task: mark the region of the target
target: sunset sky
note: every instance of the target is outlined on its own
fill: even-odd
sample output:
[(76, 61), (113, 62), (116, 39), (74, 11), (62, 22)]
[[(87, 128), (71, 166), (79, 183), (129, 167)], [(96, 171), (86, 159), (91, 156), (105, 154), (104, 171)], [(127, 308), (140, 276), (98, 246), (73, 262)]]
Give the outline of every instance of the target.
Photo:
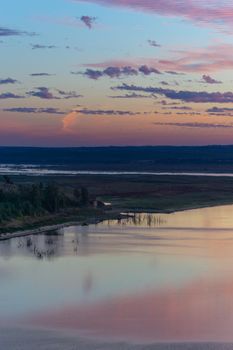
[(231, 1), (221, 0), (53, 0), (1, 0), (0, 27), (1, 71), (0, 76), (0, 145), (35, 146), (84, 146), (129, 145), (182, 145), (233, 144), (233, 5)]

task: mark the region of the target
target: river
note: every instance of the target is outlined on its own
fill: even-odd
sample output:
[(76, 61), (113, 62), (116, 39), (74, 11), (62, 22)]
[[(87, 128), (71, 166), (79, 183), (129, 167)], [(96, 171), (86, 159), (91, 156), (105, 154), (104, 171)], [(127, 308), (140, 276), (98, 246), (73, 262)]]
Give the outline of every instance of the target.
[[(192, 344), (188, 349), (203, 349), (195, 346), (201, 342), (204, 349), (232, 349), (233, 333), (233, 206), (223, 206), (166, 214), (137, 214), (120, 221), (107, 221), (97, 225), (68, 227), (53, 233), (13, 239), (0, 243), (0, 349), (126, 349), (145, 349), (142, 344), (160, 344), (157, 349), (184, 349), (177, 343)], [(218, 343), (228, 343), (222, 347)]]
[(67, 169), (61, 166), (54, 167), (50, 165), (44, 166), (39, 165), (17, 164), (0, 164), (0, 175), (13, 175), (36, 176), (65, 176), (88, 175), (102, 175), (117, 176), (134, 175), (143, 176), (147, 175), (154, 176), (182, 176), (221, 177), (233, 177), (233, 173), (221, 172), (216, 173), (210, 172), (192, 172), (194, 171), (186, 172), (182, 171), (176, 172), (172, 172), (134, 171), (101, 171), (81, 170)]

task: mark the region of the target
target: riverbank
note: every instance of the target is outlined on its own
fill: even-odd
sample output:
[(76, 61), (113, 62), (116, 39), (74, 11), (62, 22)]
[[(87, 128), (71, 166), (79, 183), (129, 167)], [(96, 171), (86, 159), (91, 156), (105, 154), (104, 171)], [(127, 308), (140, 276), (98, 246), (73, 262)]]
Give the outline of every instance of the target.
[(233, 178), (214, 177), (182, 176), (148, 176), (126, 175), (119, 177), (115, 177), (107, 175), (81, 175), (77, 176), (52, 176), (40, 177), (16, 176), (12, 177), (15, 184), (21, 184), (25, 185), (42, 182), (46, 183), (53, 182), (68, 196), (73, 192), (75, 188), (86, 187), (93, 198), (97, 198), (104, 202), (108, 202), (112, 203), (112, 210), (97, 209), (92, 207), (88, 208), (83, 208), (69, 209), (50, 215), (45, 215), (41, 217), (26, 217), (15, 220), (9, 224), (0, 226), (0, 240), (7, 239), (20, 235), (27, 235), (53, 231), (65, 227), (73, 225), (83, 225), (94, 224), (107, 219), (113, 219), (121, 217), (121, 213), (135, 213), (139, 212), (158, 213), (171, 213), (179, 211), (208, 207), (233, 204)]
[[(106, 212), (94, 217), (87, 217), (84, 219), (75, 220), (71, 221), (65, 221), (64, 223), (60, 223), (48, 225), (44, 225), (38, 226), (34, 228), (27, 229), (27, 225), (18, 229), (12, 229), (10, 232), (0, 233), (0, 242), (3, 241), (9, 240), (14, 238), (23, 237), (57, 231), (67, 227), (76, 226), (84, 226), (95, 225), (102, 222), (106, 220), (119, 220), (123, 219), (127, 217), (131, 217), (135, 214), (142, 213), (142, 212), (154, 214), (172, 214), (172, 213), (211, 207), (220, 206), (218, 205), (201, 205), (201, 202), (199, 206), (178, 208), (175, 210), (160, 210), (149, 209), (145, 211), (141, 209), (136, 210), (128, 208), (125, 212), (117, 210), (110, 212)], [(224, 205), (229, 205), (229, 203), (228, 203)], [(223, 204), (220, 205), (223, 206)]]
[(76, 219), (73, 213), (70, 217), (63, 218), (64, 222), (62, 222), (62, 217), (56, 219), (54, 216), (51, 216), (51, 224), (44, 224), (49, 221), (48, 217), (46, 221), (38, 222), (34, 224), (35, 228), (31, 223), (30, 225), (26, 223), (20, 227), (17, 226), (10, 229), (0, 233), (0, 241), (8, 240), (13, 238), (22, 237), (39, 234), (52, 232), (71, 226), (83, 226), (94, 225), (99, 223), (105, 220), (109, 220), (120, 219), (128, 215), (126, 214), (122, 214), (118, 211), (106, 212), (101, 212), (96, 210), (90, 209), (90, 213), (88, 217), (87, 213), (85, 216), (81, 211)]

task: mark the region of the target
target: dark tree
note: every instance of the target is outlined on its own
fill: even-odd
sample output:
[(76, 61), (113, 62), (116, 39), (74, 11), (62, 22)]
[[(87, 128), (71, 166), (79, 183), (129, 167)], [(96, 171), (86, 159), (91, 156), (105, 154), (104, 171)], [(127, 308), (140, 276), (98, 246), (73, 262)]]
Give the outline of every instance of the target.
[(55, 212), (58, 210), (59, 202), (59, 191), (58, 187), (54, 184), (51, 183), (46, 186), (44, 192), (45, 190), (45, 206), (47, 210), (51, 212)]
[(7, 175), (3, 175), (3, 178), (6, 184), (10, 184), (13, 185), (14, 184), (10, 177)]
[(75, 198), (75, 199), (80, 200), (81, 194), (80, 195), (80, 190), (76, 188), (75, 188), (73, 193)]
[(82, 187), (81, 190), (81, 197), (80, 199), (81, 205), (86, 206), (90, 205), (89, 204), (89, 196), (88, 189), (84, 187)]

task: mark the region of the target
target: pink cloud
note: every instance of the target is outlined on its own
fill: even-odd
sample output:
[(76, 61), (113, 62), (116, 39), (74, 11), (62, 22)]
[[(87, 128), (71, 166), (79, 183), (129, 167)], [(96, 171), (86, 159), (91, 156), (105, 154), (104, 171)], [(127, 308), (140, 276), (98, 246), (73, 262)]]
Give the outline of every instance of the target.
[(190, 73), (200, 73), (204, 74), (224, 70), (233, 69), (233, 45), (229, 44), (218, 44), (214, 45), (211, 45), (205, 48), (201, 48), (190, 50), (174, 50), (170, 51), (171, 58), (169, 59), (140, 58), (133, 60), (122, 59), (116, 60), (110, 60), (103, 62), (86, 65), (87, 67), (98, 68), (104, 68), (110, 66), (120, 67), (125, 66), (129, 66), (137, 68), (142, 65), (146, 65), (158, 70), (165, 71), (172, 71)]
[(223, 24), (232, 25), (233, 15), (233, 5), (228, 1), (224, 0), (220, 3), (219, 1), (215, 0), (208, 0), (204, 2), (200, 0), (195, 1), (193, 0), (166, 0), (168, 1), (160, 0), (101, 0), (74, 0), (77, 2), (96, 3), (100, 5), (122, 7), (129, 8), (138, 11), (143, 11), (160, 15), (164, 16), (175, 17), (180, 17), (197, 22), (207, 23), (213, 23), (216, 25)]
[(68, 132), (72, 132), (73, 128), (74, 124), (75, 125), (77, 118), (77, 113), (76, 111), (72, 111), (66, 115), (63, 119), (62, 121), (63, 125), (63, 131)]

